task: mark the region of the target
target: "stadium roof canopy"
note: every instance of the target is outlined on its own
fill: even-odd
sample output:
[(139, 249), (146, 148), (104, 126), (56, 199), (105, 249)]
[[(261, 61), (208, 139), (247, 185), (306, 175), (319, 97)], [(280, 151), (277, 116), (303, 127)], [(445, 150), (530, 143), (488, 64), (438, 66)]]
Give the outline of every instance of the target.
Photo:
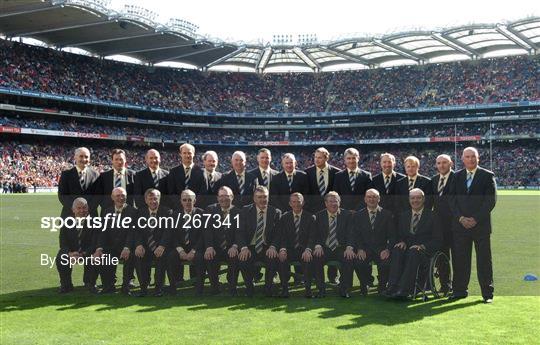
[(202, 69), (225, 67), (238, 68), (242, 67), (262, 72), (274, 67), (305, 67), (319, 72), (333, 66), (333, 69), (348, 68), (352, 65), (362, 68), (386, 67), (401, 64), (421, 64), (460, 59), (476, 59), (494, 55), (517, 54), (538, 54), (540, 45), (540, 18), (536, 17), (504, 24), (477, 24), (435, 31), (422, 31), (406, 32), (378, 37), (349, 38), (330, 42), (299, 42), (299, 44), (263, 45), (224, 42), (197, 34), (198, 26), (180, 19), (171, 19), (166, 25), (155, 22), (157, 15), (149, 10), (134, 6), (126, 6), (121, 12), (109, 9), (110, 0), (55, 0), (51, 1), (29, 0), (0, 0), (0, 33), (7, 38), (34, 38), (56, 48), (78, 48), (97, 56), (123, 55), (150, 64), (174, 62), (192, 65)]

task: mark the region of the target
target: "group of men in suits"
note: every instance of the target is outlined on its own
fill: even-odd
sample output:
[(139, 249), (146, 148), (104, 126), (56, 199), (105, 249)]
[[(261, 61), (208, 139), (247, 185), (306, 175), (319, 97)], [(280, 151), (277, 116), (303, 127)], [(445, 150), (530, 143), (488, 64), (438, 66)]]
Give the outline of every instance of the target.
[[(341, 170), (329, 164), (329, 151), (319, 147), (314, 154), (314, 165), (303, 171), (297, 168), (295, 156), (290, 153), (283, 155), (281, 173), (270, 168), (271, 152), (262, 148), (257, 155), (258, 168), (246, 170), (246, 155), (241, 151), (234, 152), (231, 158), (231, 171), (222, 174), (216, 171), (219, 156), (212, 150), (203, 155), (203, 168), (194, 163), (195, 149), (190, 143), (180, 147), (180, 164), (169, 172), (161, 168), (159, 151), (151, 149), (145, 156), (147, 168), (135, 173), (127, 168), (125, 151), (118, 149), (112, 151), (112, 169), (100, 174), (90, 167), (90, 152), (85, 147), (75, 150), (75, 168), (63, 172), (59, 184), (59, 198), (62, 204), (62, 216), (77, 216), (77, 202), (85, 199), (88, 214), (95, 216), (100, 205), (102, 216), (113, 213), (136, 218), (178, 218), (183, 220), (181, 227), (164, 226), (136, 231), (108, 229), (85, 240), (86, 249), (81, 255), (102, 255), (106, 253), (124, 261), (122, 291), (128, 293), (136, 270), (142, 295), (147, 295), (152, 264), (156, 267), (154, 295), (162, 295), (165, 277), (168, 273), (172, 294), (183, 277), (183, 264), (189, 262), (197, 293), (203, 292), (205, 274), (208, 273), (212, 294), (219, 291), (219, 265), (226, 261), (229, 294), (236, 295), (238, 276), (242, 273), (248, 295), (253, 295), (260, 262), (265, 268), (265, 295), (274, 295), (273, 282), (276, 273), (281, 277), (281, 296), (288, 297), (288, 282), (291, 275), (290, 263), (300, 264), (297, 271), (303, 278), (306, 296), (310, 298), (313, 277), (317, 287), (316, 297), (325, 297), (324, 266), (329, 262), (339, 262), (339, 293), (348, 298), (355, 270), (361, 282), (361, 293), (365, 294), (372, 283), (371, 263), (377, 264), (379, 293), (396, 298), (405, 298), (411, 295), (417, 267), (437, 251), (451, 252), (455, 278), (450, 282), (450, 272), (442, 272), (446, 287), (454, 286), (451, 300), (466, 297), (470, 273), (472, 242), (477, 252), (478, 274), (484, 300), (491, 303), (493, 296), (493, 283), (489, 235), (491, 231), (490, 214), (495, 205), (496, 186), (493, 173), (478, 166), (478, 151), (471, 147), (464, 149), (462, 159), (465, 168), (455, 173), (450, 155), (440, 155), (436, 161), (438, 174), (431, 179), (419, 174), (420, 162), (414, 155), (404, 159), (405, 175), (395, 171), (396, 158), (387, 152), (381, 155), (381, 173), (374, 176), (360, 168), (360, 153), (354, 148), (346, 148), (344, 156), (346, 169)], [(90, 270), (85, 276), (85, 284), (94, 292), (98, 273), (102, 275), (103, 293), (114, 292), (116, 267), (109, 266)], [(204, 227), (185, 224), (185, 219), (194, 219), (194, 215), (211, 215), (218, 219), (229, 219), (227, 223), (210, 221)], [(72, 291), (71, 277), (64, 267), (58, 266), (62, 292)], [(61, 231), (60, 253), (74, 248), (66, 248), (65, 231)], [(334, 273), (328, 268), (329, 281), (335, 280)]]

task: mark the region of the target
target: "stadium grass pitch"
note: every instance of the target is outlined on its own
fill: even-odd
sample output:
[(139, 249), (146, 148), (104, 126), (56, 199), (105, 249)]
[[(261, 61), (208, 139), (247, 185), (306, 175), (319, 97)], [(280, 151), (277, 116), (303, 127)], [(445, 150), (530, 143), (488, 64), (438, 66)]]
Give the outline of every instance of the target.
[(82, 289), (82, 268), (74, 269), (74, 283), (79, 286), (73, 294), (57, 295), (58, 277), (56, 269), (40, 265), (40, 254), (56, 255), (59, 235), (40, 228), (40, 217), (57, 216), (61, 212), (55, 195), (0, 195), (0, 344), (175, 344), (187, 342), (229, 344), (249, 343), (314, 344), (379, 344), (536, 344), (540, 343), (540, 282), (524, 282), (523, 278), (526, 273), (540, 274), (540, 192), (500, 191), (497, 206), (493, 214), (492, 250), (494, 263), (495, 299), (492, 305), (482, 304), (473, 265), (469, 298), (451, 303), (441, 300), (418, 301), (407, 303), (387, 301), (373, 294), (361, 298), (356, 285), (350, 300), (340, 299), (331, 289), (326, 299), (308, 300), (302, 298), (302, 290), (295, 291), (291, 299), (265, 298), (261, 293), (252, 299), (240, 297), (232, 298), (227, 295), (196, 297), (191, 287), (183, 288), (177, 297), (137, 298), (119, 295), (109, 296), (93, 296)]

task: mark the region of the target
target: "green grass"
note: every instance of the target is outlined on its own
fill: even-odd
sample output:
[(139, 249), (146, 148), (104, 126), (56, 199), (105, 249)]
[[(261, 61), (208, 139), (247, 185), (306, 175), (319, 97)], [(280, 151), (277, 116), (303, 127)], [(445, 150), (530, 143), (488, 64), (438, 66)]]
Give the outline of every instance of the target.
[[(538, 282), (523, 282), (525, 273), (540, 274), (540, 193), (532, 191), (500, 191), (497, 207), (493, 215), (494, 228), (492, 238), (496, 301), (491, 305), (482, 305), (474, 269), (471, 279), (469, 298), (451, 304), (438, 299), (426, 302), (396, 303), (383, 300), (374, 295), (362, 298), (355, 289), (352, 300), (344, 300), (332, 294), (324, 300), (306, 300), (298, 296), (287, 300), (265, 298), (260, 295), (253, 299), (222, 296), (195, 297), (191, 288), (185, 287), (178, 297), (150, 298), (139, 299), (122, 296), (91, 296), (80, 288), (73, 294), (64, 296), (57, 295), (58, 276), (55, 268), (40, 266), (40, 253), (56, 255), (59, 234), (40, 229), (40, 217), (59, 215), (58, 201), (54, 195), (26, 195), (0, 196), (0, 344), (176, 344), (183, 342), (237, 344), (243, 342), (255, 343), (330, 344), (338, 343), (395, 344), (439, 344), (510, 343), (531, 344), (540, 342), (540, 290)], [(82, 269), (78, 266), (74, 272), (74, 283), (81, 285)]]

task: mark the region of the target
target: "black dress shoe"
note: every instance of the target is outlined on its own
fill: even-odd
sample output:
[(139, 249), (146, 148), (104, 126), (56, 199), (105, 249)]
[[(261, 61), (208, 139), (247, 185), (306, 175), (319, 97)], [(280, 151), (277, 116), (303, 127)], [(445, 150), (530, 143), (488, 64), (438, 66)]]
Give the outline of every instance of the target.
[(492, 304), (493, 302), (493, 297), (484, 297), (483, 299), (483, 303), (486, 304)]
[(317, 293), (315, 297), (316, 298), (324, 298), (326, 297), (326, 293), (321, 291)]
[(238, 294), (237, 289), (230, 289), (229, 291), (229, 295), (232, 297), (236, 297)]
[(67, 286), (62, 286), (60, 287), (58, 292), (61, 294), (65, 294), (73, 291), (74, 289), (73, 285), (69, 285)]
[(120, 294), (129, 295), (130, 293), (130, 289), (129, 285), (124, 285), (126, 286), (122, 286), (120, 292), (122, 293)]
[(85, 288), (87, 289), (89, 293), (94, 294), (98, 294), (99, 292), (99, 291), (95, 285), (89, 284), (85, 284)]
[(313, 298), (313, 296), (311, 291), (307, 291), (304, 293), (304, 297), (309, 299)]
[(362, 286), (360, 290), (360, 294), (363, 296), (367, 296), (368, 292), (368, 290), (367, 286)]
[(344, 293), (340, 293), (340, 296), (343, 298), (351, 298), (350, 294), (347, 292), (342, 292)]
[(289, 291), (282, 291), (280, 295), (281, 298), (289, 298), (290, 296)]
[(99, 293), (100, 295), (107, 294), (114, 294), (116, 292), (116, 288), (113, 286), (114, 287), (110, 287), (102, 289)]
[(455, 301), (466, 298), (468, 296), (466, 295), (460, 295), (452, 294), (448, 297), (448, 301)]
[(163, 289), (159, 288), (161, 289), (155, 289), (154, 293), (153, 294), (154, 297), (162, 297), (164, 293), (163, 294)]
[(391, 297), (392, 299), (399, 300), (403, 301), (410, 300), (409, 294), (401, 290), (400, 290), (391, 295)]
[(148, 294), (148, 292), (145, 288), (144, 290), (140, 290), (140, 291), (136, 293), (132, 293), (132, 296), (139, 297), (146, 297)]

